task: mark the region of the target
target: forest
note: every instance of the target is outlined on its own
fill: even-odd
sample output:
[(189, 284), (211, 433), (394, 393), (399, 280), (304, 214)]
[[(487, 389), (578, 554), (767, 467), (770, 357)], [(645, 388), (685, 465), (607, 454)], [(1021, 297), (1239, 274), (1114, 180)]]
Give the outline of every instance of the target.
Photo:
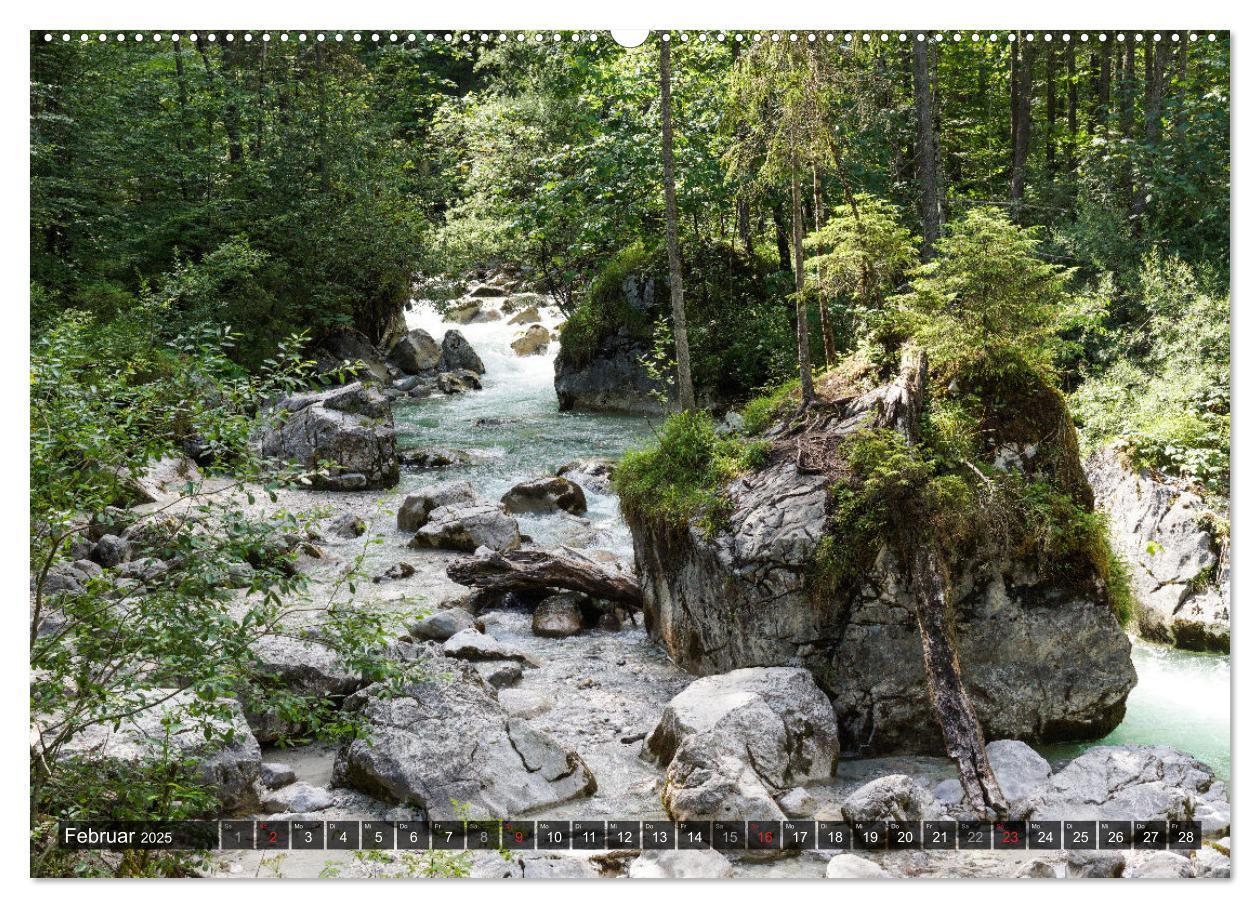
[[(1041, 428), (1066, 413), (1082, 458), (1119, 443), (1129, 463), (1179, 483), (1225, 514), (1230, 490), (1230, 41), (1227, 32), (659, 32), (632, 50), (592, 32), (296, 32), (31, 34), (30, 113), (32, 714), (42, 717), (32, 756), (32, 870), (42, 874), (182, 875), (179, 859), (131, 855), (115, 866), (75, 864), (50, 845), (55, 819), (108, 803), (111, 817), (202, 817), (214, 802), (179, 758), (103, 776), (60, 768), (56, 755), (90, 730), (149, 710), (153, 688), (192, 693), (208, 739), (222, 735), (232, 698), (285, 717), (307, 739), (347, 740), (362, 732), (332, 698), (257, 679), (252, 645), (288, 620), (308, 587), (296, 565), (330, 511), (303, 512), (285, 495), (311, 485), (311, 473), (277, 468), (258, 452), (259, 423), (279, 398), (341, 384), (319, 352), (349, 331), (385, 352), (405, 336), (414, 305), (447, 312), (468, 285), (502, 271), (558, 311), (556, 374), (587, 374), (622, 346), (643, 370), (653, 445), (625, 455), (614, 485), (642, 560), (640, 527), (723, 529), (732, 509), (723, 485), (776, 461), (775, 421), (799, 427), (818, 409), (857, 397), (864, 380), (907, 381), (905, 350), (923, 350), (927, 407), (853, 437), (827, 498), (832, 529), (810, 574), (816, 595), (849, 596), (884, 543), (920, 568), (914, 551), (932, 551), (951, 565), (1000, 544), (1066, 584), (1097, 578), (1121, 623), (1133, 621), (1129, 574), (1084, 498), (1056, 463), (1044, 479), (1009, 480), (991, 466), (996, 422)], [(165, 575), (118, 591), (96, 573), (59, 587), (61, 564), (86, 560), (136, 503), (136, 479), (153, 460), (184, 453), (242, 501), (190, 488), (198, 519), (152, 513)], [(415, 667), (391, 651), (396, 616), (352, 605), (369, 557), (361, 554), (321, 607), (325, 641), (364, 678), (382, 686), (413, 684)], [(249, 611), (227, 604), (243, 563)], [(1228, 544), (1228, 518), (1211, 517), (1213, 545)], [(648, 276), (657, 293), (645, 303), (627, 289)], [(460, 866), (430, 863), (427, 875), (463, 875)], [(261, 517), (253, 505), (267, 497), (281, 509)]]

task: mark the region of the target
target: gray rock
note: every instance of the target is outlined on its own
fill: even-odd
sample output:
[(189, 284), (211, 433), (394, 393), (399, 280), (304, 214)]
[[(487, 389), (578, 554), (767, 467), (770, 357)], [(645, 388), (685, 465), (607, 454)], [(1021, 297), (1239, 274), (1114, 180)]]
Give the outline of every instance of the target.
[(415, 567), (407, 562), (400, 562), (394, 565), (372, 579), (377, 583), (395, 580), (406, 579), (415, 575), (416, 571)]
[(1085, 468), (1099, 507), (1108, 513), (1113, 545), (1131, 566), (1133, 591), (1138, 602), (1137, 628), (1144, 637), (1194, 650), (1230, 651), (1230, 564), (1228, 539), (1219, 542), (1208, 528), (1218, 518), (1189, 484), (1158, 475), (1148, 469), (1133, 470), (1121, 446), (1114, 444), (1090, 455)]
[(531, 661), (526, 653), (513, 645), (496, 639), (475, 629), (465, 629), (455, 634), (443, 644), (442, 651), (448, 657), (473, 661), (490, 661), (511, 660), (527, 663)]
[(550, 333), (544, 325), (534, 324), (528, 326), (519, 336), (510, 343), (512, 350), (519, 356), (540, 355), (546, 352), (550, 342)]
[(474, 669), (486, 684), (493, 688), (498, 689), (508, 688), (520, 681), (522, 677), (521, 663), (513, 660), (504, 660), (502, 661), (483, 661), (473, 663)]
[[(255, 682), (268, 686), (278, 686), (297, 694), (320, 697), (345, 697), (364, 683), (360, 677), (348, 670), (335, 652), (319, 642), (278, 635), (264, 635), (250, 646), (255, 659), (253, 669)], [(247, 701), (246, 715), (250, 726), (260, 743), (269, 743), (296, 736), (304, 731), (303, 726), (287, 719), (277, 710), (261, 705), (254, 706)]]
[(502, 818), (545, 809), (594, 793), (597, 781), (581, 758), (526, 722), (508, 716), (491, 693), (459, 663), (438, 658), (433, 665), (435, 680), (408, 684), (397, 697), (381, 684), (370, 687), (351, 698), (368, 729), (368, 737), (347, 743), (338, 754), (334, 774), (334, 785), (355, 787), (379, 799), (423, 808), (430, 819), (456, 819), (459, 804), (465, 804), (470, 818)]
[(579, 485), (567, 478), (555, 476), (518, 483), (502, 497), (501, 503), (509, 513), (550, 513), (560, 510), (577, 515), (585, 513), (587, 508), (585, 494)]
[[(190, 762), (199, 778), (220, 800), (225, 809), (250, 809), (256, 802), (254, 783), (259, 774), (261, 762), (260, 748), (236, 702), (224, 699), (215, 700), (212, 707), (224, 715), (205, 715), (207, 704), (192, 693), (156, 689), (137, 693), (144, 701), (156, 704), (127, 718), (115, 729), (112, 724), (90, 726), (69, 740), (57, 754), (58, 763), (74, 763), (86, 771), (95, 766), (104, 767), (114, 763), (134, 767), (161, 759), (163, 754)], [(209, 727), (211, 734), (208, 738), (202, 730)]]
[(399, 530), (414, 532), (429, 521), (429, 516), (435, 509), (444, 505), (484, 503), (470, 483), (466, 481), (451, 481), (428, 486), (406, 497), (397, 515), (397, 525)]
[(1119, 878), (1126, 867), (1126, 853), (1118, 851), (1080, 851), (1070, 850), (1066, 852), (1067, 868), (1067, 876), (1071, 878)]
[(644, 745), (644, 753), (667, 767), (663, 803), (673, 819), (783, 818), (784, 814), (772, 796), (805, 781), (829, 778), (838, 753), (835, 720), (826, 698), (803, 668), (744, 669), (695, 681), (672, 700)]
[(942, 819), (946, 816), (944, 809), (928, 791), (905, 774), (895, 774), (873, 780), (858, 788), (843, 800), (841, 808), (846, 821), (892, 820), (911, 821)]
[(1013, 877), (1018, 878), (1050, 879), (1058, 878), (1059, 874), (1054, 864), (1043, 858), (1034, 858), (1023, 863), (1015, 870)]
[(262, 806), (264, 810), (273, 813), (295, 813), (302, 814), (320, 811), (332, 806), (334, 802), (332, 795), (325, 789), (305, 782), (296, 782), (271, 792), (264, 797)]
[(656, 415), (666, 411), (656, 395), (671, 392), (649, 374), (645, 365), (651, 355), (648, 345), (631, 337), (623, 331), (602, 338), (590, 356), (579, 357), (562, 345), (555, 362), (555, 388), (560, 410), (623, 412)]
[(448, 466), (459, 465), (468, 465), (479, 462), (478, 458), (466, 450), (442, 447), (428, 447), (400, 453), (400, 463), (406, 467), (418, 469), (435, 469)]
[[(749, 727), (740, 714), (759, 704), (765, 707), (764, 715), (771, 715), (780, 729), (772, 735), (782, 742), (780, 754), (758, 760), (759, 771), (767, 775), (772, 785), (782, 790), (796, 783), (830, 778), (839, 751), (834, 718), (827, 700), (806, 670), (795, 668), (742, 669), (696, 680), (671, 700), (645, 744), (645, 750), (664, 765), (670, 762), (686, 736), (716, 730), (723, 733), (729, 723), (738, 734), (747, 733)], [(758, 742), (736, 741), (739, 750), (747, 744), (758, 746)]]
[(471, 390), (479, 390), (482, 386), (477, 373), (471, 370), (463, 369), (459, 370), (440, 372), (437, 377), (437, 389), (446, 395), (465, 392)]
[(118, 576), (148, 582), (156, 579), (169, 572), (169, 565), (160, 559), (149, 557), (145, 557), (136, 560), (124, 562), (115, 566), (114, 571)]
[(443, 339), (438, 367), (439, 372), (455, 372), (461, 370), (468, 370), (479, 375), (484, 374), (486, 370), (480, 358), (468, 342), (460, 332), (452, 329), (447, 331)]
[(92, 550), (91, 560), (103, 567), (111, 568), (130, 560), (132, 551), (129, 543), (117, 536), (110, 534), (105, 534), (97, 541)]
[(875, 862), (853, 854), (839, 854), (832, 858), (828, 863), (826, 870), (826, 878), (833, 879), (889, 879), (893, 877)]
[(268, 789), (279, 789), (296, 781), (296, 775), (290, 764), (274, 762), (267, 762), (260, 765), (259, 781)]
[(612, 483), (616, 462), (608, 458), (588, 458), (572, 461), (557, 468), (556, 475), (570, 480), (583, 487), (586, 491), (601, 495), (612, 494)]
[(1122, 874), (1123, 878), (1146, 879), (1163, 879), (1190, 878), (1194, 876), (1194, 867), (1188, 858), (1175, 852), (1167, 851), (1135, 851), (1127, 859), (1125, 868)]
[(1194, 876), (1201, 878), (1231, 878), (1231, 860), (1227, 851), (1223, 852), (1211, 847), (1207, 847), (1197, 850), (1191, 859), (1194, 870)]
[(395, 429), (389, 402), (377, 387), (356, 383), (324, 391), (296, 395), (279, 401), (274, 412), (283, 417), (265, 429), (259, 447), (263, 456), (307, 470), (314, 470), (322, 464), (332, 464), (326, 476), (314, 476), (313, 486), (335, 490), (390, 488), (398, 482), (399, 466), (395, 444)]
[(528, 325), (540, 322), (541, 318), (541, 314), (538, 305), (533, 304), (511, 316), (508, 320), (508, 325)]
[(471, 613), (461, 608), (447, 608), (427, 616), (409, 627), (408, 632), (413, 638), (440, 641), (445, 641), (462, 631), (474, 628), (475, 620)]
[(631, 879), (725, 879), (734, 877), (734, 867), (723, 854), (713, 849), (654, 851), (643, 852), (631, 862), (627, 874)]
[(389, 359), (404, 372), (414, 376), (437, 368), (441, 357), (441, 349), (433, 337), (423, 330), (417, 328), (411, 330), (398, 341), (390, 351)]
[(562, 593), (547, 597), (535, 607), (532, 618), (532, 631), (536, 636), (555, 638), (574, 636), (579, 633), (583, 626), (580, 604), (583, 597), (575, 593)]
[(1012, 816), (1021, 819), (1132, 819), (1138, 817), (1149, 819), (1187, 820), (1195, 818), (1196, 797), (1210, 792), (1215, 778), (1209, 767), (1190, 756), (1165, 746), (1135, 745), (1092, 747), (1034, 790), (1022, 801), (1012, 806)]
[(784, 814), (789, 818), (806, 819), (812, 818), (817, 808), (817, 801), (803, 788), (797, 787), (788, 791), (776, 799)]
[(1014, 740), (991, 741), (986, 747), (986, 752), (1000, 787), (1008, 802), (1014, 803), (1024, 799), (1034, 790), (1044, 784), (1051, 777), (1051, 765), (1025, 742)]
[(464, 298), (454, 302), (447, 307), (443, 313), (445, 320), (461, 324), (468, 324), (474, 321), (482, 309), (480, 300), (473, 298)]
[(498, 697), (500, 704), (509, 715), (516, 718), (527, 719), (535, 718), (551, 710), (554, 704), (550, 696), (541, 691), (533, 690), (504, 689), (499, 692)]
[(409, 544), (413, 548), (427, 548), (448, 549), (472, 553), (482, 546), (501, 552), (518, 549), (522, 542), (517, 521), (503, 512), (497, 505), (488, 504), (441, 505), (430, 513), (428, 521), (418, 529)]
[(390, 383), (394, 375), (381, 353), (367, 337), (357, 330), (344, 328), (335, 330), (322, 341), (315, 351), (316, 368), (321, 372), (348, 371), (355, 377), (369, 378), (384, 384)]
[(1201, 831), (1205, 837), (1214, 838), (1228, 835), (1231, 828), (1231, 812), (1226, 785), (1220, 781), (1215, 781), (1205, 793), (1195, 795), (1194, 808), (1195, 819), (1201, 823)]
[(592, 865), (590, 861), (580, 858), (561, 855), (535, 855), (527, 854), (519, 858), (522, 879), (596, 879), (600, 877), (599, 873)]
[(347, 512), (334, 519), (328, 526), (328, 531), (334, 535), (344, 538), (356, 538), (363, 535), (367, 530), (367, 526), (363, 519), (357, 515)]
[[(817, 548), (830, 531), (828, 505), (831, 481), (826, 474), (798, 471), (793, 457), (773, 458), (765, 467), (736, 479), (727, 488), (731, 511), (722, 528), (712, 534), (697, 524), (680, 533), (628, 514), (643, 595), (645, 625), (681, 667), (703, 676), (749, 666), (804, 665), (832, 697), (843, 750), (871, 755), (889, 752), (942, 753), (944, 741), (928, 694), (912, 590), (898, 560), (888, 551), (877, 552), (863, 578), (821, 599), (815, 587)], [(989, 738), (1038, 742), (1101, 737), (1122, 721), (1126, 697), (1136, 681), (1128, 639), (1103, 595), (1076, 580), (1069, 586), (1039, 574), (1036, 564), (985, 557), (948, 565), (953, 595), (952, 622), (959, 656), (980, 722)], [(838, 444), (865, 425), (887, 386), (844, 403), (839, 411), (815, 421), (814, 431), (828, 434)], [(1057, 487), (1089, 494), (1080, 467), (1063, 458)], [(1059, 429), (1067, 436), (1074, 432), (1064, 413)]]

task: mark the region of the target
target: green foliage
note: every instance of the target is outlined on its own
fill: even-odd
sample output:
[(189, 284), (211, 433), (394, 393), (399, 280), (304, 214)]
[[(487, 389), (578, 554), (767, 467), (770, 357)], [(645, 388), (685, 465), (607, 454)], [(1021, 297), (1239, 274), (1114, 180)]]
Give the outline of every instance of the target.
[(656, 446), (627, 453), (615, 471), (615, 483), (622, 510), (629, 518), (678, 531), (694, 520), (710, 534), (721, 528), (728, 514), (729, 503), (725, 487), (742, 472), (763, 467), (768, 462), (769, 448), (764, 444), (747, 445), (732, 435), (719, 437), (708, 414), (693, 412), (678, 412), (670, 415), (661, 427)]
[(947, 384), (957, 378), (972, 382), (999, 382), (1008, 377), (1029, 372), (1051, 377), (1058, 340), (1056, 332), (1067, 306), (1066, 284), (1071, 272), (1040, 260), (1036, 230), (1019, 228), (997, 209), (976, 207), (948, 225), (944, 236), (937, 242), (937, 258), (915, 270), (909, 292), (899, 298), (917, 342), (926, 348), (935, 379)]
[(806, 260), (806, 269), (816, 275), (815, 284), (823, 297), (838, 297), (846, 302), (853, 333), (859, 336), (870, 326), (870, 319), (900, 282), (901, 277), (917, 260), (915, 243), (909, 230), (901, 225), (896, 207), (889, 202), (862, 192), (854, 197), (852, 205), (837, 205), (834, 215), (818, 230), (805, 238), (806, 249), (815, 254)]
[(770, 389), (764, 394), (754, 398), (744, 405), (741, 414), (744, 420), (744, 430), (750, 437), (762, 434), (783, 414), (787, 406), (795, 397), (799, 397), (800, 381), (798, 377), (784, 382)]
[(1116, 341), (1122, 352), (1109, 367), (1086, 379), (1070, 397), (1084, 448), (1089, 452), (1115, 440), (1125, 443), (1132, 462), (1201, 483), (1216, 496), (1228, 497), (1230, 474), (1230, 375), (1229, 296), (1205, 290), (1202, 280), (1182, 261), (1151, 256), (1141, 263), (1139, 305), (1145, 327), (1139, 334), (1118, 331)]

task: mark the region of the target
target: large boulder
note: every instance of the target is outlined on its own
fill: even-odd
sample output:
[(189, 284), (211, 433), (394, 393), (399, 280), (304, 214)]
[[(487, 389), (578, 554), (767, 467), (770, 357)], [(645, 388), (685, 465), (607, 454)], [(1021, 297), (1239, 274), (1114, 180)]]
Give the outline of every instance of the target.
[(555, 361), (555, 376), (554, 383), (560, 410), (628, 412), (656, 415), (665, 412), (665, 407), (657, 397), (669, 390), (651, 376), (646, 367), (651, 352), (647, 343), (633, 338), (624, 328), (601, 339), (593, 351), (580, 353), (565, 347), (562, 334), (561, 350)]
[(387, 684), (372, 685), (351, 698), (369, 735), (348, 743), (338, 752), (333, 784), (357, 788), (377, 798), (423, 809), (429, 819), (470, 818), (504, 818), (542, 810), (595, 793), (596, 779), (580, 757), (522, 719), (510, 718), (476, 675), (455, 660), (433, 658), (431, 681), (408, 683), (397, 693)]
[(1161, 476), (1149, 469), (1134, 469), (1121, 446), (1114, 444), (1092, 454), (1084, 465), (1098, 504), (1108, 515), (1113, 546), (1132, 567), (1132, 587), (1138, 605), (1137, 626), (1143, 637), (1189, 649), (1228, 652), (1230, 647), (1230, 564), (1228, 535), (1217, 528), (1227, 525), (1227, 517), (1216, 514), (1188, 483)]
[(798, 668), (743, 669), (695, 681), (671, 701), (644, 745), (644, 753), (667, 767), (664, 805), (674, 819), (757, 817), (770, 819), (784, 816), (774, 797), (801, 783), (829, 778), (839, 752), (835, 720), (830, 704), (806, 670)]
[(451, 329), (447, 331), (443, 338), (438, 368), (440, 372), (455, 372), (461, 370), (468, 370), (480, 375), (486, 371), (483, 363), (473, 348), (458, 330)]
[(724, 854), (713, 849), (686, 849), (671, 851), (644, 851), (630, 863), (626, 876), (632, 879), (726, 879), (734, 877), (734, 867)]
[(314, 477), (315, 487), (339, 490), (391, 488), (399, 479), (399, 466), (395, 443), (395, 429), (389, 401), (376, 387), (356, 382), (329, 390), (299, 394), (283, 399), (276, 405), (271, 422), (262, 434), (260, 449), (264, 457), (310, 470), (329, 464), (328, 475)]
[(424, 640), (445, 641), (462, 631), (474, 629), (476, 620), (470, 612), (461, 608), (447, 608), (424, 617), (410, 626), (407, 632), (414, 638)]
[(104, 779), (117, 769), (129, 769), (164, 759), (176, 759), (191, 766), (196, 777), (218, 797), (224, 809), (251, 809), (256, 803), (254, 784), (260, 772), (261, 750), (236, 702), (229, 700), (217, 700), (213, 706), (226, 715), (207, 715), (204, 703), (193, 692), (156, 690), (138, 692), (142, 700), (156, 704), (127, 717), (115, 727), (113, 723), (89, 726), (71, 739), (58, 750), (57, 762), (73, 763), (81, 768), (95, 768)]
[(521, 482), (508, 491), (501, 499), (502, 504), (509, 513), (550, 513), (560, 510), (576, 515), (585, 513), (587, 506), (586, 498), (581, 486), (566, 477), (554, 476)]
[(879, 820), (913, 821), (943, 819), (946, 815), (943, 807), (929, 791), (904, 774), (895, 774), (873, 780), (863, 785), (846, 797), (840, 806), (846, 822), (855, 822)]
[[(1051, 766), (1040, 754), (1023, 742), (1012, 740), (991, 741), (986, 747), (986, 753), (999, 785), (1009, 804), (1021, 800), (1048, 780), (1051, 774)], [(961, 804), (964, 800), (964, 791), (958, 779), (952, 778), (940, 783), (934, 791), (935, 798), (947, 804)]]
[(459, 369), (452, 371), (446, 371), (438, 373), (436, 383), (437, 389), (443, 393), (450, 395), (473, 390), (479, 390), (482, 386), (477, 372), (470, 369)]
[(587, 458), (566, 463), (557, 469), (556, 475), (573, 481), (589, 492), (601, 495), (612, 494), (612, 482), (616, 462), (608, 458)]
[(362, 333), (353, 329), (344, 328), (335, 330), (326, 336), (314, 350), (315, 366), (322, 372), (348, 371), (352, 377), (373, 380), (387, 385), (394, 377), (394, 372), (374, 344)]
[(439, 507), (446, 505), (469, 504), (481, 502), (480, 497), (469, 481), (451, 481), (427, 486), (406, 497), (397, 515), (397, 526), (399, 530), (414, 532), (428, 522), (430, 514)]
[(541, 355), (547, 351), (550, 341), (550, 333), (546, 327), (540, 324), (534, 324), (529, 326), (510, 343), (511, 348), (518, 356)]
[[(798, 438), (779, 439), (785, 427), (777, 423), (765, 437), (772, 446), (768, 464), (734, 480), (725, 488), (728, 515), (717, 528), (695, 522), (684, 528), (637, 511), (627, 514), (643, 591), (645, 626), (680, 666), (695, 674), (715, 674), (746, 666), (802, 666), (810, 670), (835, 707), (842, 750), (865, 755), (898, 751), (942, 753), (943, 741), (924, 675), (923, 650), (911, 581), (891, 551), (875, 549), (859, 578), (834, 591), (818, 587), (820, 543), (831, 535), (832, 478), (825, 469), (798, 469)], [(963, 675), (986, 737), (1050, 742), (1102, 736), (1122, 721), (1127, 694), (1137, 681), (1128, 640), (1103, 591), (1103, 579), (1089, 566), (1070, 576), (1040, 574), (1035, 563), (988, 555), (961, 558), (947, 565), (952, 594), (951, 623)], [(1078, 461), (1061, 453), (1075, 437), (1061, 399), (1050, 394), (1028, 401), (1026, 410), (1041, 417), (1035, 430), (1067, 439), (1062, 446), (1023, 447), (1021, 467), (1071, 492), (1082, 508), (1090, 495)], [(867, 425), (895, 388), (881, 385), (860, 393), (842, 394), (810, 422), (810, 442), (837, 457), (843, 440)], [(1016, 426), (1001, 431), (1016, 436)]]
[(430, 334), (422, 329), (417, 328), (409, 331), (396, 343), (390, 352), (390, 361), (408, 375), (417, 375), (436, 369), (441, 357), (441, 348)]
[(1228, 833), (1229, 806), (1224, 786), (1218, 783), (1211, 768), (1192, 757), (1170, 747), (1149, 745), (1114, 745), (1090, 748), (1012, 806), (1012, 816), (1022, 819), (1149, 819), (1190, 820), (1208, 816), (1225, 816), (1225, 824), (1216, 823), (1211, 828), (1213, 835)]
[(892, 876), (875, 862), (854, 854), (839, 854), (832, 858), (826, 867), (825, 876), (829, 879), (888, 879)]
[(575, 593), (560, 593), (545, 598), (535, 607), (532, 617), (532, 631), (537, 636), (548, 638), (562, 638), (578, 634), (583, 629), (583, 619), (581, 607), (582, 596)]
[(432, 511), (427, 522), (418, 529), (409, 544), (413, 548), (421, 549), (425, 548), (448, 549), (472, 553), (482, 546), (501, 552), (510, 551), (520, 547), (521, 539), (517, 521), (503, 512), (499, 506), (486, 503), (442, 505)]

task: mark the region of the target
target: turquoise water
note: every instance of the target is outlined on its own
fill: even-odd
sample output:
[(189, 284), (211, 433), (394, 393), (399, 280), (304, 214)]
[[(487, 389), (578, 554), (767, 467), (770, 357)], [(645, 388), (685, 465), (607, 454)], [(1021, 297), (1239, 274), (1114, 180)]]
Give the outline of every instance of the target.
[(1230, 664), (1228, 656), (1194, 653), (1135, 640), (1131, 654), (1139, 679), (1128, 699), (1125, 718), (1115, 730), (1101, 740), (1043, 748), (1042, 753), (1053, 762), (1074, 757), (1088, 747), (1097, 744), (1163, 744), (1191, 754), (1213, 767), (1219, 778), (1229, 780), (1231, 771), (1230, 738)]
[[(422, 327), (439, 340), (448, 328), (459, 327), (487, 366), (482, 391), (398, 405), (394, 408), (401, 449), (436, 445), (466, 450), (479, 460), (475, 465), (404, 474), (400, 490), (405, 492), (437, 480), (470, 479), (488, 497), (497, 498), (519, 481), (552, 473), (558, 465), (580, 457), (615, 456), (652, 438), (652, 425), (644, 417), (559, 413), (553, 386), (555, 341), (547, 355), (518, 357), (508, 345), (521, 328), (502, 321), (460, 326), (445, 323), (429, 308), (418, 304), (408, 318), (411, 327)], [(1211, 765), (1222, 779), (1230, 776), (1230, 673), (1228, 656), (1196, 654), (1135, 640), (1131, 654), (1140, 680), (1129, 696), (1125, 720), (1103, 740), (1055, 746), (1043, 750), (1049, 760), (1067, 760), (1093, 744), (1165, 744), (1187, 752)], [(612, 496), (588, 495), (587, 525), (560, 517), (521, 518), (522, 529), (544, 545), (559, 542), (610, 549), (627, 558), (631, 555), (628, 536)], [(550, 326), (559, 316), (552, 311), (546, 320)]]

